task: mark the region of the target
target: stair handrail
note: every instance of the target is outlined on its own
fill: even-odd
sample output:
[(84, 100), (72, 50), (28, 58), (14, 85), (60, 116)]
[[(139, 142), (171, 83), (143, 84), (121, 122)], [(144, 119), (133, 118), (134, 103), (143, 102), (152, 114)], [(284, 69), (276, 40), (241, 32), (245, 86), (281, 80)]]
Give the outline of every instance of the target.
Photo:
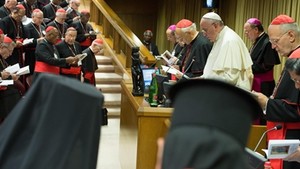
[[(103, 28), (103, 34), (105, 38), (111, 38), (112, 42), (110, 47), (118, 54), (122, 53), (126, 60), (122, 62), (125, 69), (131, 67), (131, 51), (133, 47), (140, 47), (140, 59), (142, 63), (148, 65), (152, 65), (156, 60), (155, 58), (143, 44), (140, 40), (122, 20), (118, 16), (109, 6), (104, 0), (92, 0), (93, 5), (90, 6), (94, 13), (91, 16), (91, 20)], [(97, 6), (97, 9), (93, 8), (93, 6)], [(126, 45), (123, 45), (125, 41)]]

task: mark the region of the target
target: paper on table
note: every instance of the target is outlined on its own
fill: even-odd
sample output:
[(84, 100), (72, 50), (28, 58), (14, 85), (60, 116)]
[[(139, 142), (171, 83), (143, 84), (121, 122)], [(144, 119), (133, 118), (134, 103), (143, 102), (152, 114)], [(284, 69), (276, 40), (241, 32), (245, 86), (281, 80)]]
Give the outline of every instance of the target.
[(4, 86), (13, 85), (14, 84), (13, 80), (2, 80), (0, 84), (0, 86)]
[(26, 67), (21, 67), (23, 68), (19, 69), (19, 72), (18, 70), (16, 74), (20, 76), (23, 75), (31, 73), (30, 72), (29, 66), (24, 66)]
[(4, 69), (6, 71), (12, 74), (18, 71), (19, 69), (20, 71), (20, 67), (18, 63), (15, 64)]

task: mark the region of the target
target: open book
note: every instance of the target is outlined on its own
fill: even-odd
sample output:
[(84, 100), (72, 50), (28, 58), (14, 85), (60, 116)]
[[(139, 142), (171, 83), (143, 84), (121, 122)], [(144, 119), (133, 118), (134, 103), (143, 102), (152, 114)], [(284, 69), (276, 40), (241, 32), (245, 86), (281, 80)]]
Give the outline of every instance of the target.
[(300, 143), (300, 140), (294, 139), (287, 139), (283, 140), (269, 140), (268, 150), (264, 149), (263, 150), (266, 154), (268, 159), (281, 159), (286, 157), (296, 151)]
[(161, 55), (156, 57), (158, 58), (162, 58), (167, 64), (167, 65), (171, 65), (175, 64), (178, 59), (174, 56), (167, 50)]
[(20, 68), (16, 73), (16, 75), (22, 76), (21, 75), (29, 74), (30, 72), (29, 66), (27, 66)]
[(21, 69), (18, 63), (16, 64), (15, 64), (4, 69), (6, 71), (10, 73), (11, 74), (15, 74), (20, 76), (23, 75), (28, 74), (30, 73), (29, 66), (26, 66), (22, 68)]
[(161, 65), (162, 68), (164, 72), (169, 73), (174, 75), (178, 74), (182, 76), (187, 79), (189, 79), (189, 77), (188, 76), (184, 74), (180, 71), (171, 66), (167, 66)]

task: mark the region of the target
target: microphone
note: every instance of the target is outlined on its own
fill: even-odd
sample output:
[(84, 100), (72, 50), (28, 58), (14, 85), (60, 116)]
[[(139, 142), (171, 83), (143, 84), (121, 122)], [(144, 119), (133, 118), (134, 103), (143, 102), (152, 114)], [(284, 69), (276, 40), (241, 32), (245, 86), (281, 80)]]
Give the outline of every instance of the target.
[(183, 73), (183, 77), (187, 79), (191, 78), (187, 76), (186, 73), (191, 67), (193, 64), (195, 60), (194, 57), (191, 62), (187, 67)]
[(262, 135), (256, 146), (253, 151), (256, 152), (257, 149), (265, 135), (267, 133), (274, 130), (278, 130), (282, 129), (282, 125), (281, 124), (277, 124), (276, 126), (270, 129), (265, 131)]

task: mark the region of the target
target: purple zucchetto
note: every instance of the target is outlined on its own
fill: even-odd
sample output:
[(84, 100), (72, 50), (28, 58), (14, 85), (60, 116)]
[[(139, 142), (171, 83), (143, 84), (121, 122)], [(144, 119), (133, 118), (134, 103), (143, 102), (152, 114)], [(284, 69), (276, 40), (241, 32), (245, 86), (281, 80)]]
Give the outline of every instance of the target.
[(174, 31), (176, 30), (176, 25), (170, 25), (168, 28), (169, 30)]
[(259, 19), (255, 18), (251, 18), (247, 20), (247, 23), (249, 23), (253, 25), (257, 25), (255, 26), (261, 25), (261, 21)]

